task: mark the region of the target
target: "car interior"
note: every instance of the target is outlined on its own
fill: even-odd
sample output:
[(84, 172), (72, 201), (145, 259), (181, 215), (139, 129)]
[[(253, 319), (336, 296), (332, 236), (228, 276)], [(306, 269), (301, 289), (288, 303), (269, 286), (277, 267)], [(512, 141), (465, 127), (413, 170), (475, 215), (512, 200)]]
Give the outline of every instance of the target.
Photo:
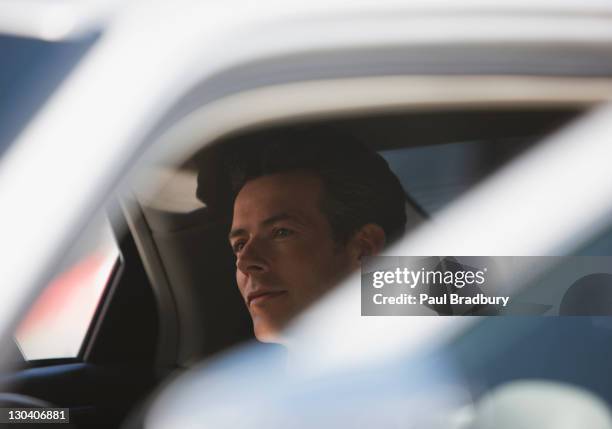
[(14, 343), (12, 349), (15, 364), (11, 372), (1, 375), (2, 392), (0, 399), (1, 406), (50, 405), (70, 408), (72, 422), (78, 425), (96, 422), (118, 428), (129, 414), (139, 409), (153, 391), (163, 385), (169, 375), (186, 370), (198, 363), (253, 337), (251, 321), (235, 283), (235, 260), (227, 240), (232, 211), (231, 172), (229, 166), (236, 155), (260, 150), (261, 134), (272, 129), (297, 134), (305, 127), (331, 129), (350, 135), (381, 154), (399, 178), (406, 192), (407, 232), (424, 222), (514, 158), (585, 112), (583, 105), (555, 105), (405, 110), (364, 113), (266, 124), (229, 133), (184, 156), (179, 163), (159, 161), (141, 168), (129, 185), (121, 188), (104, 208), (114, 230), (121, 255), (95, 313), (78, 356), (72, 358), (25, 360)]

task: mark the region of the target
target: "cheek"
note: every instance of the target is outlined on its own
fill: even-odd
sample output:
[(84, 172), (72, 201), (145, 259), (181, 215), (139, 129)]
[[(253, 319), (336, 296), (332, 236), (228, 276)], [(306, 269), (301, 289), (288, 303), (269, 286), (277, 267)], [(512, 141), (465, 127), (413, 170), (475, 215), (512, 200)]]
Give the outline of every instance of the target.
[(238, 286), (240, 292), (244, 297), (244, 291), (246, 284), (246, 275), (239, 270), (236, 270), (236, 282)]
[(306, 295), (317, 295), (322, 291), (330, 288), (338, 277), (338, 273), (345, 270), (335, 254), (326, 246), (317, 246), (319, 247), (305, 249), (301, 252), (295, 254), (287, 261), (284, 272), (286, 276), (292, 279), (292, 283), (301, 289), (298, 293)]
[(350, 257), (347, 252), (337, 252), (334, 248), (330, 248), (327, 252), (318, 255), (316, 264), (319, 268), (317, 274), (321, 280), (321, 287), (324, 289), (329, 289), (338, 285), (343, 279), (347, 275), (355, 268), (351, 265)]

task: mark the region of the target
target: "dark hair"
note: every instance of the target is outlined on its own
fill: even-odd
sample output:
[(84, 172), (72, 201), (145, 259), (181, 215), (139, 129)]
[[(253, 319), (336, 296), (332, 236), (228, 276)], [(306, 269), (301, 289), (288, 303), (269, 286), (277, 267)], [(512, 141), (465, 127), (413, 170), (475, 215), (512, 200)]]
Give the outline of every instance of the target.
[(401, 236), (405, 229), (406, 219), (405, 207), (406, 195), (398, 179), (390, 169), (385, 159), (377, 153), (350, 136), (326, 127), (295, 127), (291, 129), (258, 132), (241, 141), (244, 145), (240, 151), (241, 155), (233, 159), (231, 171), (234, 194), (234, 198), (246, 182), (262, 176), (299, 170), (305, 170), (313, 173), (323, 181), (324, 193), (321, 203), (321, 210), (330, 223), (336, 242), (345, 244), (355, 231), (365, 224), (373, 223), (383, 227), (388, 243)]

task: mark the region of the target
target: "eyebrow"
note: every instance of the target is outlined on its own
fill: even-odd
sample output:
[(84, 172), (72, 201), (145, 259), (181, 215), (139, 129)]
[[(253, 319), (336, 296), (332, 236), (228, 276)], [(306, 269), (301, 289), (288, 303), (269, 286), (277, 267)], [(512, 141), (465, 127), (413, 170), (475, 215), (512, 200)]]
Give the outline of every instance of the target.
[[(268, 226), (275, 223), (279, 221), (288, 220), (296, 222), (302, 225), (304, 224), (299, 218), (294, 215), (287, 213), (281, 213), (270, 217), (266, 219), (259, 224), (262, 226)], [(243, 228), (237, 228), (239, 229), (234, 229), (229, 233), (228, 238), (230, 240), (235, 237), (247, 234), (247, 230)]]

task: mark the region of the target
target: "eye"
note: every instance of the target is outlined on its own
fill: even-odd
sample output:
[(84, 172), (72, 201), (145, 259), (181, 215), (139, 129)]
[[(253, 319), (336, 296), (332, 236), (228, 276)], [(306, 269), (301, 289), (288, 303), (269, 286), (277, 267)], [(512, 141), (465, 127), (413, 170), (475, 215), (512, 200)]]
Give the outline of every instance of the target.
[(284, 238), (289, 236), (293, 234), (293, 231), (289, 229), (285, 228), (275, 228), (273, 232), (273, 237), (276, 238)]
[(234, 253), (237, 254), (244, 248), (245, 242), (244, 240), (239, 240), (232, 244), (232, 248)]

